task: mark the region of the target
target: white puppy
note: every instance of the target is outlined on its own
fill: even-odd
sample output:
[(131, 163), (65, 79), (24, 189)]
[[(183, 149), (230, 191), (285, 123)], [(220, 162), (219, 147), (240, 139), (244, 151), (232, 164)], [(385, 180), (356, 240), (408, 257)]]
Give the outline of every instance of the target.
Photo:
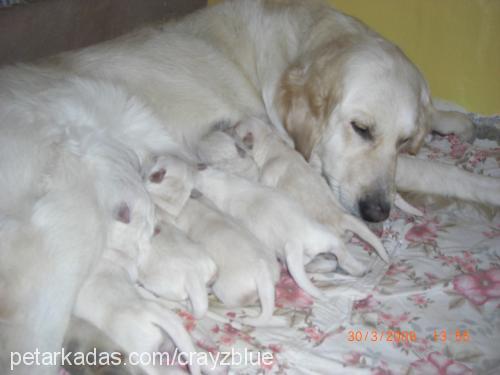
[(261, 182), (265, 185), (274, 187), (284, 192), (296, 201), (308, 215), (326, 226), (339, 236), (348, 230), (356, 234), (373, 246), (384, 261), (389, 262), (388, 255), (379, 238), (360, 220), (346, 213), (338, 203), (334, 195), (324, 179), (312, 169), (301, 155), (286, 144), (272, 129), (270, 124), (254, 116), (238, 123), (231, 132), (238, 139), (245, 144), (261, 171)]
[[(159, 351), (164, 341), (162, 330), (166, 332), (178, 347), (181, 352), (195, 353), (196, 349), (180, 318), (156, 301), (142, 297), (134, 283), (137, 279), (137, 258), (131, 254), (136, 253), (137, 249), (134, 220), (134, 214), (129, 212), (128, 207), (122, 206), (117, 209), (111, 232), (108, 237), (108, 247), (104, 252), (100, 262), (84, 284), (79, 293), (74, 312), (77, 317), (89, 321), (105, 333), (120, 346), (129, 353), (154, 353)], [(163, 374), (169, 369), (158, 363), (141, 364), (148, 375)], [(197, 363), (191, 363), (191, 373), (200, 374), (200, 370)]]
[[(164, 341), (162, 330), (167, 333), (180, 351), (195, 354), (196, 350), (189, 335), (185, 329), (181, 319), (174, 313), (167, 309), (156, 301), (143, 298), (134, 285), (129, 273), (128, 267), (135, 262), (119, 251), (107, 249), (96, 269), (91, 275), (81, 289), (74, 310), (75, 315), (92, 323), (106, 334), (129, 353), (154, 353), (159, 351)], [(162, 366), (149, 364), (142, 366), (147, 374), (160, 374), (164, 373)], [(191, 368), (191, 372), (199, 375), (200, 371), (195, 362)]]
[(254, 235), (261, 240), (285, 263), (298, 285), (311, 295), (320, 297), (324, 294), (312, 284), (305, 272), (304, 266), (318, 254), (331, 252), (335, 254), (341, 267), (348, 272), (354, 275), (362, 275), (366, 268), (347, 252), (340, 238), (325, 227), (309, 218), (300, 207), (288, 197), (269, 187), (265, 187), (236, 176), (211, 168), (207, 168), (197, 172), (195, 186), (212, 201), (220, 210), (229, 214), (243, 222)]
[(208, 308), (208, 295), (207, 286), (215, 279), (217, 272), (217, 266), (208, 254), (203, 250), (203, 246), (189, 239), (185, 234), (169, 223), (162, 222), (158, 224), (152, 242), (151, 252), (144, 262), (139, 265), (139, 282), (149, 291), (160, 297), (175, 301), (181, 301), (189, 299), (194, 317), (199, 318), (204, 316)]
[(221, 170), (249, 179), (253, 181), (257, 181), (259, 177), (259, 170), (255, 162), (252, 158), (247, 157), (247, 151), (245, 146), (237, 139), (232, 138), (222, 127), (226, 124), (222, 124), (215, 130), (203, 137), (198, 144), (197, 149), (198, 156), (201, 161)]
[[(174, 207), (170, 205), (163, 205), (164, 210), (159, 212), (164, 220), (172, 222), (189, 235), (190, 238), (204, 245), (204, 249), (216, 262), (218, 269), (218, 274), (212, 286), (212, 291), (226, 306), (233, 307), (254, 304), (259, 298), (262, 310), (260, 316), (245, 318), (242, 322), (246, 324), (257, 326), (268, 325), (283, 325), (284, 321), (277, 317), (273, 317), (275, 296), (275, 285), (279, 278), (280, 268), (277, 261), (259, 240), (229, 217), (218, 210), (214, 205), (195, 190), (189, 191), (194, 183), (192, 170), (186, 163), (176, 157), (162, 156), (157, 161), (151, 172), (148, 183), (149, 189), (154, 190), (153, 199), (158, 200), (160, 207), (163, 199), (170, 201), (172, 196), (183, 197), (190, 193), (193, 198), (185, 200), (178, 199), (179, 207)], [(195, 257), (191, 262), (198, 262)]]
[(255, 304), (259, 298), (261, 306), (261, 314), (257, 317), (248, 317), (241, 321), (246, 324), (256, 326), (264, 326), (283, 325), (287, 322), (279, 317), (273, 317), (275, 302), (275, 285), (279, 278), (280, 267), (276, 259), (262, 243), (244, 228), (218, 210), (205, 198), (198, 191), (193, 190), (193, 199), (188, 200), (180, 215), (175, 220), (176, 224), (183, 229), (194, 239), (203, 243), (206, 250), (217, 263), (219, 270), (218, 276), (212, 287), (212, 291), (226, 306), (231, 307), (245, 306)]

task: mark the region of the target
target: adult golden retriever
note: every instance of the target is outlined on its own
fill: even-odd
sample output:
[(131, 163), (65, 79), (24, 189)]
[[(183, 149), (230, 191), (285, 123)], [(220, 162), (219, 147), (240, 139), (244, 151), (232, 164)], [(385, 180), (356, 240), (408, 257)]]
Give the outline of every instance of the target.
[[(9, 350), (58, 351), (75, 296), (89, 269), (100, 256), (107, 220), (103, 212), (107, 206), (98, 193), (111, 188), (105, 184), (94, 187), (92, 170), (76, 153), (65, 129), (91, 122), (91, 127), (122, 126), (126, 134), (115, 135), (115, 140), (125, 138), (127, 151), (138, 152), (138, 159), (148, 150), (161, 150), (161, 138), (167, 142), (170, 136), (189, 147), (210, 130), (211, 124), (221, 120), (236, 121), (244, 116), (267, 114), (278, 131), (325, 177), (345, 208), (371, 222), (387, 219), (396, 188), (434, 193), (500, 205), (500, 180), (468, 174), (454, 167), (397, 156), (403, 149), (416, 153), (428, 131), (455, 132), (469, 138), (474, 129), (465, 116), (452, 112), (437, 111), (433, 106), (428, 87), (417, 69), (398, 48), (353, 18), (338, 12), (317, 0), (235, 0), (202, 10), (180, 21), (142, 31), (93, 47), (47, 59), (36, 66), (7, 67), (0, 71), (0, 257), (0, 317), (1, 367), (9, 366)], [(64, 86), (79, 79), (113, 87), (109, 90), (96, 90), (90, 95), (84, 83), (66, 93)], [(19, 373), (54, 373), (56, 369), (50, 366), (20, 367), (14, 369)], [(140, 102), (131, 109), (126, 98), (117, 101), (109, 93), (117, 90)], [(168, 132), (150, 133), (148, 115), (161, 123)], [(130, 115), (137, 122), (123, 124)], [(114, 196), (110, 190), (101, 196)], [(136, 111), (147, 111), (143, 117)]]
[(500, 181), (470, 175), (455, 168), (396, 156), (402, 151), (417, 152), (426, 134), (431, 130), (443, 133), (454, 132), (468, 139), (474, 134), (473, 124), (461, 113), (439, 111), (434, 108), (427, 84), (418, 70), (406, 57), (401, 50), (355, 19), (339, 12), (320, 1), (282, 0), (261, 0), (256, 1), (230, 1), (198, 12), (176, 24), (170, 24), (159, 30), (149, 30), (61, 58), (60, 63), (73, 72), (122, 83), (132, 92), (147, 101), (162, 118), (170, 131), (180, 140), (195, 142), (213, 122), (221, 119), (236, 120), (243, 115), (266, 112), (283, 136), (293, 140), (296, 148), (323, 174), (347, 209), (369, 221), (380, 221), (387, 218), (396, 188), (395, 181), (400, 189), (434, 193), (500, 205)]

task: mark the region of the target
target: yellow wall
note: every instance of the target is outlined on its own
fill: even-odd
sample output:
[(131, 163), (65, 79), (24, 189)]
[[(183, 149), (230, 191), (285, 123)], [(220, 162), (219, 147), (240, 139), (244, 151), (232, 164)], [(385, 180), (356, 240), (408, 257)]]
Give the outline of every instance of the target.
[[(430, 85), (433, 96), (453, 101), (471, 111), (486, 114), (500, 114), (500, 0), (328, 0), (337, 8), (360, 19), (387, 38), (399, 45), (423, 73)], [(210, 5), (219, 0), (209, 0)]]

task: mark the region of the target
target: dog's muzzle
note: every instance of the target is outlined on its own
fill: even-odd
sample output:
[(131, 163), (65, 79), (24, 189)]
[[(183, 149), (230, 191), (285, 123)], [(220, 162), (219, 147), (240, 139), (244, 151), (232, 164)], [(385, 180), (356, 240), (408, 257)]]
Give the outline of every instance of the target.
[(390, 202), (386, 198), (385, 194), (379, 193), (370, 194), (360, 199), (358, 203), (359, 207), (359, 211), (362, 218), (363, 219), (370, 222), (378, 222), (386, 220), (389, 217), (391, 206)]

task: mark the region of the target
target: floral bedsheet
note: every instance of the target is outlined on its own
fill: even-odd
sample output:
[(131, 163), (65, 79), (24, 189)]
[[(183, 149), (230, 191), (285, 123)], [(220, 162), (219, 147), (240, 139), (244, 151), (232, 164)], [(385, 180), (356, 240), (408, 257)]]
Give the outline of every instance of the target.
[[(360, 292), (355, 296), (336, 297), (326, 302), (315, 301), (299, 289), (284, 270), (277, 288), (277, 314), (289, 318), (290, 328), (254, 328), (228, 323), (238, 316), (258, 313), (258, 309), (227, 310), (213, 301), (212, 311), (222, 319), (207, 318), (197, 321), (183, 309), (178, 311), (200, 348), (213, 353), (232, 352), (233, 358), (230, 374), (362, 374), (469, 374), (500, 373), (500, 212), (493, 208), (441, 198), (423, 197), (406, 197), (426, 214), (422, 217), (414, 217), (394, 208), (389, 221), (373, 229), (379, 232), (392, 258), (391, 266), (385, 264), (365, 246), (354, 238), (349, 245), (354, 254), (370, 264), (372, 271), (359, 280), (340, 273), (314, 275), (315, 282), (327, 290), (334, 290), (334, 284), (348, 284)], [(427, 144), (419, 157), (455, 164), (469, 170), (500, 178), (500, 148), (498, 142), (500, 118), (485, 119), (478, 133), (490, 139), (475, 139), (473, 144), (462, 143), (456, 136), (429, 136)], [(268, 355), (273, 360), (257, 361), (259, 353)]]

